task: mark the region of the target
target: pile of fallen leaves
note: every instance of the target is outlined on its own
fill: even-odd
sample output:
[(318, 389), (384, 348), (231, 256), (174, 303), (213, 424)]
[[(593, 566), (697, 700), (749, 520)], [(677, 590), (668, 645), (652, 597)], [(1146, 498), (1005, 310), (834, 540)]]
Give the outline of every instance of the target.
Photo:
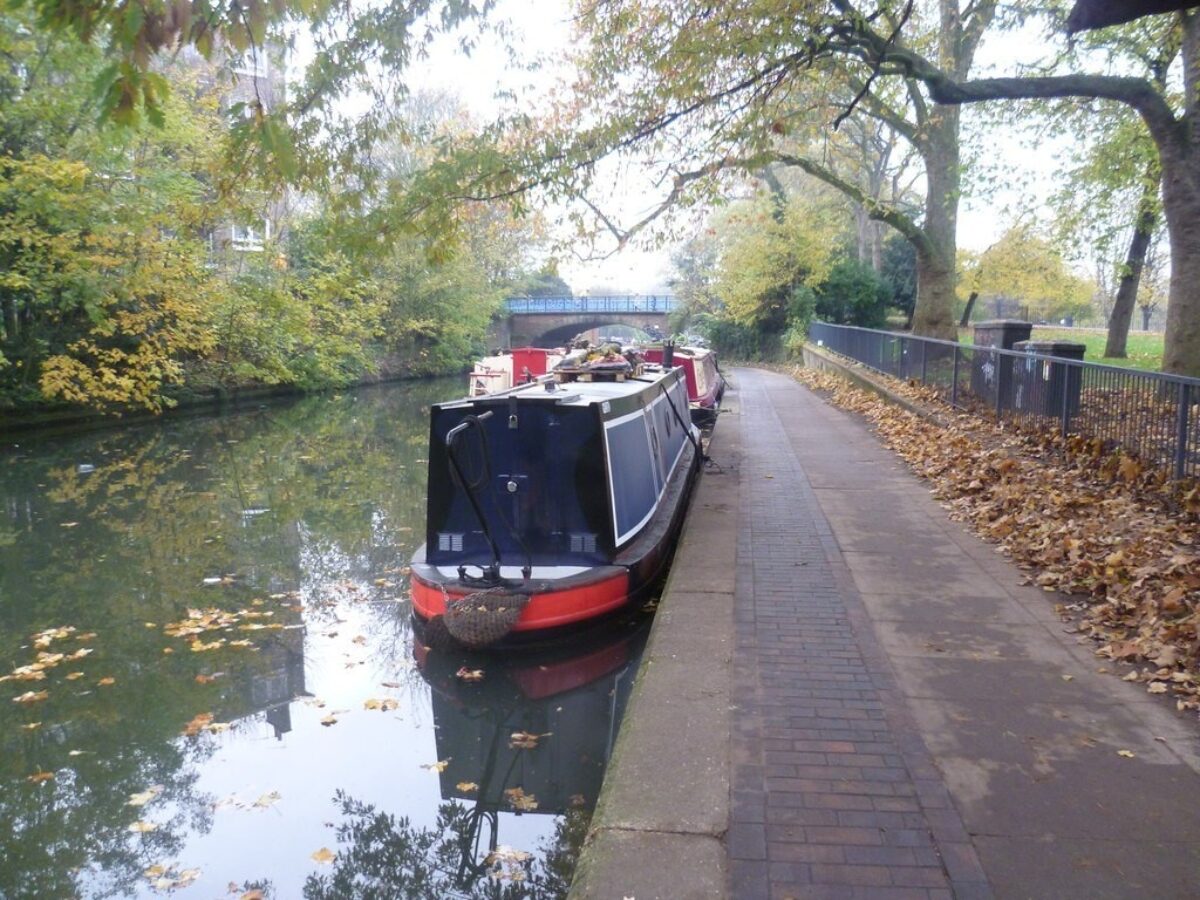
[(978, 534), (995, 543), (1042, 588), (1083, 598), (1058, 608), (1066, 620), (1080, 615), (1079, 630), (1097, 642), (1098, 656), (1134, 665), (1125, 680), (1143, 682), (1150, 693), (1174, 692), (1178, 709), (1200, 709), (1200, 618), (1200, 486), (1170, 481), (1164, 473), (1146, 469), (1135, 459), (1094, 440), (1021, 430), (950, 409), (928, 389), (889, 380), (887, 388), (931, 410), (933, 418), (925, 419), (828, 373), (797, 368), (795, 377), (826, 394), (837, 405), (861, 414), (871, 421), (884, 442), (934, 487), (933, 492), (954, 519), (968, 523)]

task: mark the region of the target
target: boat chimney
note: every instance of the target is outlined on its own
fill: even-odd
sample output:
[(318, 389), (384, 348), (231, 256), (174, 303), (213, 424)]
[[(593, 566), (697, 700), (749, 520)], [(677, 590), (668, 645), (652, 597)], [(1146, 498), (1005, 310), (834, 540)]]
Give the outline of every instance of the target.
[(675, 348), (675, 342), (671, 339), (664, 341), (663, 348), (662, 364), (664, 369), (668, 370), (673, 367), (673, 359)]

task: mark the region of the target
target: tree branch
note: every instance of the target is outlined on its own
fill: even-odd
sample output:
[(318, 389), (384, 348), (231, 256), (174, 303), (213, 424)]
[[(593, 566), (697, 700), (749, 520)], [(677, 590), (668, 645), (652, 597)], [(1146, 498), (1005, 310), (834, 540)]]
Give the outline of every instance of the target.
[(778, 154), (775, 159), (781, 163), (798, 168), (828, 184), (860, 204), (867, 212), (869, 218), (883, 222), (898, 231), (921, 251), (927, 254), (935, 254), (935, 249), (928, 236), (918, 225), (894, 207), (887, 206), (875, 199), (867, 196), (860, 188), (844, 180), (826, 168), (806, 158), (788, 154)]
[(1182, 137), (1180, 126), (1167, 102), (1151, 83), (1143, 79), (1085, 74), (1077, 75), (1023, 78), (997, 78), (956, 82), (931, 67), (924, 72), (915, 73), (928, 84), (931, 95), (936, 102), (954, 105), (992, 100), (1043, 99), (1082, 97), (1113, 100), (1130, 106), (1141, 116), (1159, 146), (1175, 146)]

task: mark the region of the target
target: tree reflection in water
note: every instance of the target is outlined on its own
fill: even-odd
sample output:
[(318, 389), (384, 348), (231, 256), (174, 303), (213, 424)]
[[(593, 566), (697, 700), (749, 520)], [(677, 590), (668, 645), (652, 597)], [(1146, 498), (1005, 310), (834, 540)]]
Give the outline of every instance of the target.
[[(338, 791), (335, 800), (345, 819), (337, 828), (339, 847), (332, 874), (310, 876), (303, 891), (308, 900), (354, 897), (405, 900), (438, 900), (451, 897), (502, 900), (547, 900), (566, 896), (647, 633), (649, 621), (635, 617), (611, 624), (587, 638), (556, 649), (482, 657), (429, 649), (416, 640), (413, 651), (422, 675), (431, 685), (438, 755), (446, 764), (439, 773), (442, 798), (435, 827), (423, 828)], [(531, 855), (502, 846), (499, 832), (505, 820), (516, 815), (559, 815), (552, 836)], [(481, 668), (487, 673), (482, 683), (466, 683), (456, 675), (462, 669)], [(515, 812), (511, 792), (517, 789), (537, 805)], [(522, 747), (512, 739), (518, 733), (543, 736), (533, 747)]]
[[(204, 867), (202, 876), (174, 896), (219, 897), (231, 882), (278, 898), (299, 896), (330, 811), (325, 799), (341, 786), (341, 846), (333, 868), (308, 881), (314, 896), (337, 896), (342, 884), (358, 885), (340, 896), (556, 896), (565, 892), (610, 745), (631, 654), (592, 655), (590, 664), (552, 659), (530, 669), (488, 663), (485, 683), (466, 686), (453, 677), (459, 663), (413, 646), (403, 567), (422, 538), (429, 401), (462, 389), (458, 381), (308, 399), (255, 412), (167, 421), (150, 426), (62, 438), (26, 438), (0, 447), (0, 678), (37, 659), (32, 635), (68, 625), (77, 631), (47, 649), (91, 654), (48, 670), (43, 680), (0, 683), (0, 898), (154, 896), (153, 866)], [(222, 648), (198, 653), (163, 627), (186, 618), (190, 608), (271, 615), (238, 622), (279, 626), (279, 630), (227, 630)], [(484, 863), (500, 828), (538, 857), (520, 864), (527, 882), (496, 881)], [(539, 799), (538, 810), (561, 818), (516, 822), (502, 790), (518, 786)], [(553, 735), (534, 751), (508, 748), (508, 735), (516, 730)], [(181, 736), (183, 727), (203, 713), (230, 731)], [(398, 712), (366, 713), (362, 701), (384, 695), (401, 700)], [(419, 766), (432, 758), (451, 760), (435, 786)], [(278, 790), (279, 809), (250, 811), (254, 798)], [(46, 700), (26, 705), (9, 701), (31, 688), (48, 690)], [(350, 709), (332, 729), (319, 721), (339, 706)], [(153, 787), (155, 800), (141, 808), (129, 800)], [(421, 731), (429, 705), (438, 729)], [(478, 795), (457, 789), (464, 782), (479, 782)]]
[(568, 812), (557, 825), (551, 845), (518, 863), (489, 862), (490, 855), (478, 856), (479, 825), (488, 814), (454, 800), (440, 804), (435, 827), (415, 827), (408, 818), (394, 816), (339, 793), (335, 800), (346, 819), (336, 830), (340, 849), (331, 875), (311, 875), (303, 888), (305, 900), (341, 900), (352, 897), (370, 900), (444, 900), (448, 898), (477, 898), (491, 900), (547, 900), (566, 896), (591, 813), (583, 809)]

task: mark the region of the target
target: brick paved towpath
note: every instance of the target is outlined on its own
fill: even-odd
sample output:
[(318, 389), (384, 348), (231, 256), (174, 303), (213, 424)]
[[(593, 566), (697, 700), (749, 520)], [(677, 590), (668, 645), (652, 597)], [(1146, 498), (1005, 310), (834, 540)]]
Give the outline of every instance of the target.
[(991, 547), (949, 520), (927, 491), (857, 418), (833, 407), (788, 377), (755, 370), (736, 371), (739, 415), (719, 424), (740, 429), (743, 450), (733, 673), (732, 806), (726, 844), (733, 897), (1014, 897), (1200, 897), (1200, 784), (1195, 726), (1142, 689), (1096, 671), (1103, 663), (1053, 614), (1053, 596), (1019, 583), (1021, 573)]
[(1200, 727), (1166, 702), (1117, 677), (1054, 613), (1055, 596), (1020, 584), (1022, 572), (953, 521), (859, 418), (837, 409), (785, 375), (738, 368), (710, 452), (720, 471), (702, 476), (572, 889), (572, 897), (654, 900), (793, 898), (1200, 898)]

